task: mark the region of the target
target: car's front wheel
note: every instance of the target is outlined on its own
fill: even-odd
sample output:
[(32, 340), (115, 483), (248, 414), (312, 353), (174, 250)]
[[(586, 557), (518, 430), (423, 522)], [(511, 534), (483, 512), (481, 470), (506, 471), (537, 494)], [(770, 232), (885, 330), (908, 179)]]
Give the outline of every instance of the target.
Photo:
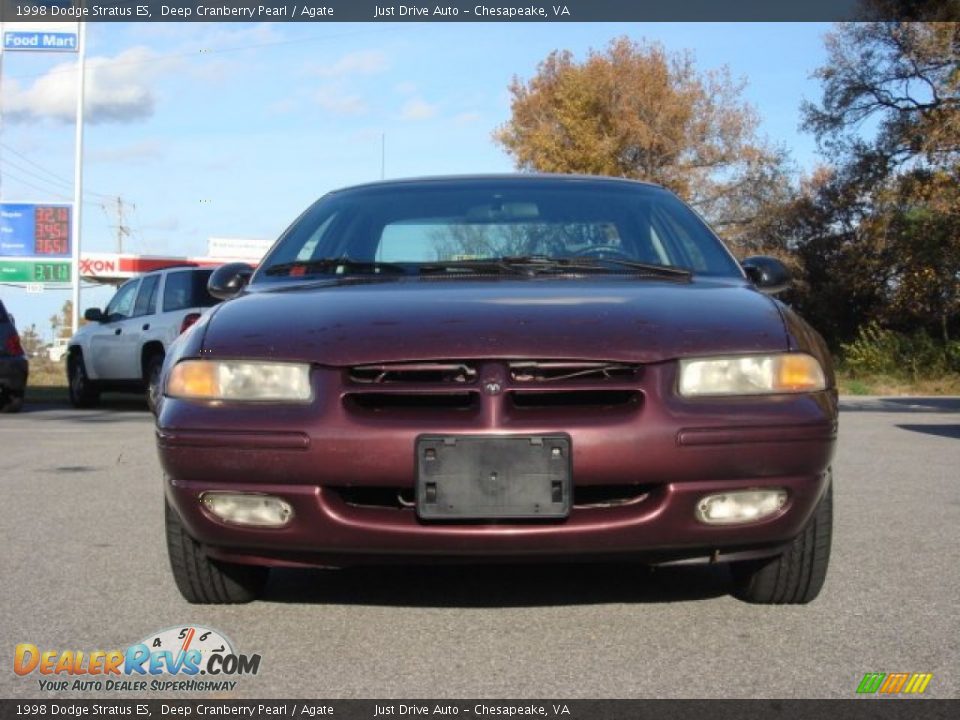
[(781, 555), (761, 560), (734, 563), (731, 567), (734, 581), (734, 595), (744, 601), (760, 604), (806, 604), (817, 597), (824, 583), (830, 558), (832, 534), (832, 472), (827, 470), (828, 485), (806, 527)]
[(100, 396), (99, 390), (86, 373), (84, 360), (82, 355), (78, 354), (69, 358), (68, 363), (68, 393), (71, 404), (76, 408), (88, 408), (96, 406), (99, 402)]
[(178, 514), (165, 501), (165, 524), (167, 548), (172, 572), (178, 588), (188, 602), (196, 604), (234, 604), (251, 602), (259, 597), (268, 579), (269, 569), (265, 567), (224, 563), (211, 559), (204, 553), (201, 545), (188, 534)]

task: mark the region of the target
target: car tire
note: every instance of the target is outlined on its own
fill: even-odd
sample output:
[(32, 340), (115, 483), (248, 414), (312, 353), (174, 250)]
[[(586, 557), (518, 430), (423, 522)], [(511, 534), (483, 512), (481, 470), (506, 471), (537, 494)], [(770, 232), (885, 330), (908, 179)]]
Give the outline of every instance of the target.
[(734, 596), (744, 601), (757, 604), (807, 604), (817, 597), (824, 583), (830, 558), (832, 531), (832, 472), (827, 470), (827, 487), (805, 528), (781, 555), (763, 560), (734, 563), (731, 568), (734, 582)]
[(11, 392), (5, 395), (0, 395), (0, 413), (17, 413), (22, 409), (23, 403), (23, 394), (16, 394)]
[(177, 513), (165, 502), (165, 521), (166, 539), (171, 568), (176, 584), (182, 595), (189, 602), (195, 604), (237, 604), (251, 602), (259, 597), (268, 579), (269, 569), (265, 567), (225, 563), (211, 559), (203, 551), (201, 545), (188, 534)]
[(165, 355), (156, 352), (147, 358), (144, 368), (144, 379), (146, 386), (146, 399), (149, 410), (155, 415), (157, 414), (160, 401), (162, 397), (162, 391), (160, 387), (160, 377)]
[(100, 393), (94, 382), (90, 380), (85, 368), (85, 363), (81, 354), (69, 359), (67, 364), (68, 382), (68, 393), (71, 404), (76, 408), (89, 408), (94, 407), (99, 403)]

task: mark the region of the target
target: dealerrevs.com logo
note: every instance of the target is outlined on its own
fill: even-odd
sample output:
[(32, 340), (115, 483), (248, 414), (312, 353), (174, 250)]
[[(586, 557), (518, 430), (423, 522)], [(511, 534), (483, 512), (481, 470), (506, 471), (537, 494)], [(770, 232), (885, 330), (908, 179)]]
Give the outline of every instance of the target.
[(239, 684), (235, 677), (257, 675), (262, 657), (258, 654), (247, 655), (237, 653), (229, 640), (219, 631), (196, 625), (169, 628), (150, 635), (123, 650), (70, 650), (42, 649), (31, 643), (21, 643), (16, 646), (14, 656), (14, 673), (24, 677), (37, 677), (39, 689), (45, 691), (143, 692), (148, 691), (231, 691)]
[(866, 673), (857, 688), (856, 693), (861, 694), (895, 695), (900, 694), (914, 695), (923, 694), (933, 677), (933, 673), (908, 673), (904, 672), (886, 673)]

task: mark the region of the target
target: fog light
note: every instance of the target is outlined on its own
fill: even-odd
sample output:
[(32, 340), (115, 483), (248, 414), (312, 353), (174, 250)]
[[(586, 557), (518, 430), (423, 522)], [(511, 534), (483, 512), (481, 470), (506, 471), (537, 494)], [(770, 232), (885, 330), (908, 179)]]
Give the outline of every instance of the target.
[(201, 496), (201, 501), (208, 511), (225, 522), (241, 525), (264, 527), (282, 527), (289, 523), (293, 516), (293, 507), (282, 499), (268, 495), (244, 493), (207, 492)]
[(697, 520), (709, 524), (731, 524), (753, 522), (769, 516), (779, 511), (787, 501), (787, 491), (782, 489), (768, 489), (766, 490), (755, 490), (733, 491), (705, 496), (699, 502), (696, 511)]

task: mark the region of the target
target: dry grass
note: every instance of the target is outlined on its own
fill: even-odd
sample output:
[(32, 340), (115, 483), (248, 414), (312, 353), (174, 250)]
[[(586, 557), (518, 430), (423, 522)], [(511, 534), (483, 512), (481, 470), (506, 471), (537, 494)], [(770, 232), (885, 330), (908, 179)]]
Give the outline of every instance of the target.
[(66, 389), (67, 383), (65, 365), (65, 360), (58, 363), (52, 362), (47, 356), (30, 359), (30, 367), (26, 398), (27, 402), (67, 402), (68, 398)]
[(935, 378), (912, 380), (882, 375), (854, 377), (840, 372), (837, 377), (838, 385), (841, 394), (856, 395), (900, 396), (916, 395), (920, 396), (951, 395), (960, 395), (960, 374), (954, 373), (948, 374)]
[(58, 363), (55, 363), (45, 356), (40, 358), (34, 358), (30, 360), (30, 366), (29, 385), (56, 387), (66, 387), (67, 383), (65, 365), (65, 360)]

